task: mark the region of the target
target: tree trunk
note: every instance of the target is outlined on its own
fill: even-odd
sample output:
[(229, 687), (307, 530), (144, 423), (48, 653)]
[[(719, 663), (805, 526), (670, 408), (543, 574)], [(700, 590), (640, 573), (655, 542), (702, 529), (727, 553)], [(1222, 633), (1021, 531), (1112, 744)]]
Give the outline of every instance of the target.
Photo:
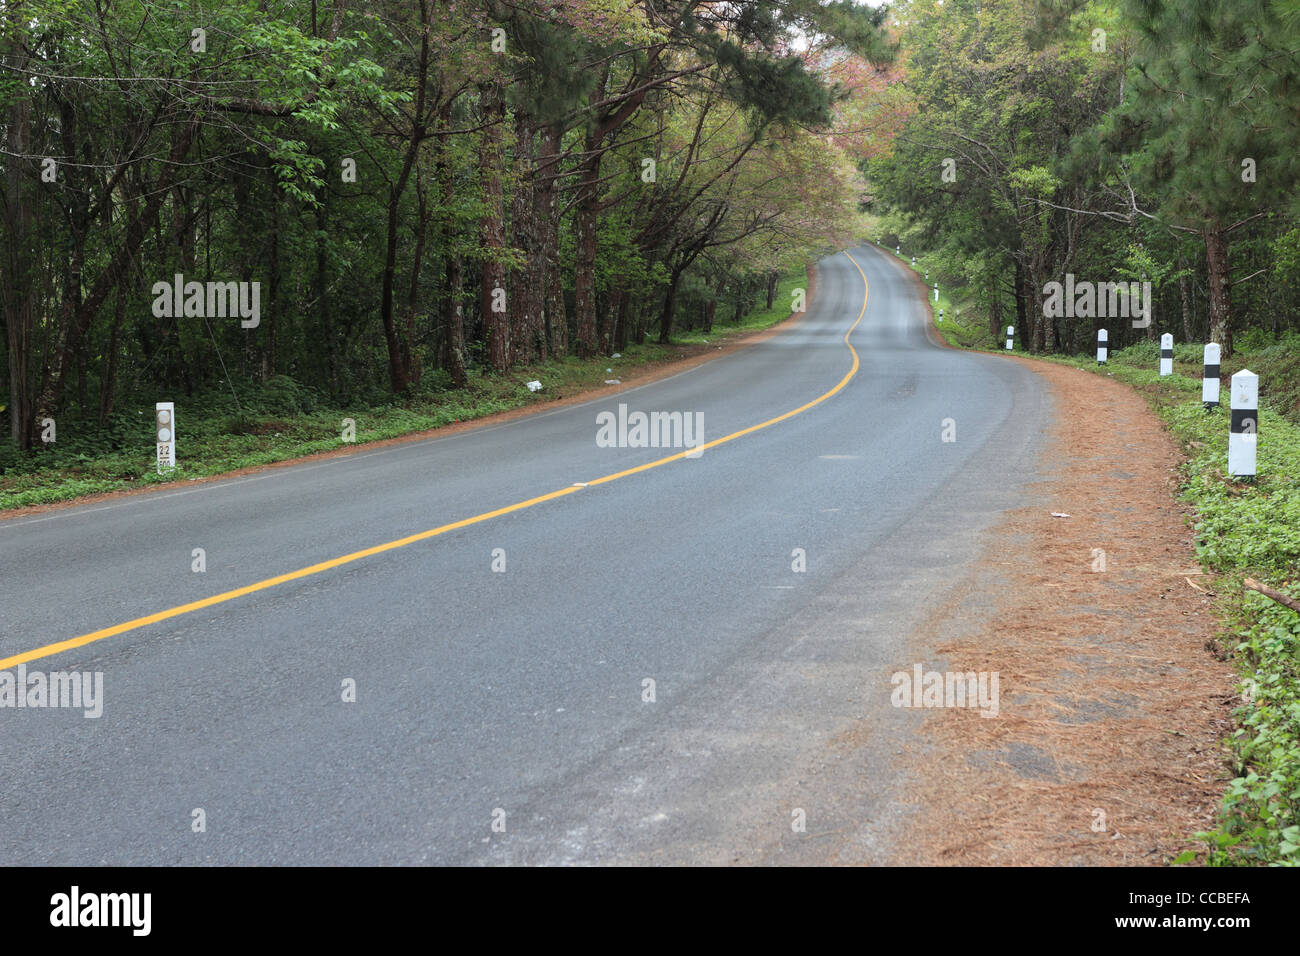
[(675, 318), (677, 293), (680, 279), (682, 272), (680, 268), (671, 274), (669, 284), (665, 296), (660, 319), (660, 330), (658, 344), (669, 344)]
[(381, 315), (388, 353), (389, 362), (390, 384), (393, 392), (400, 393), (408, 387), (410, 379), (409, 358), (393, 314), (394, 306), (394, 290), (398, 236), (398, 210), (413, 156), (412, 148), (398, 182), (389, 192), (388, 203), (385, 264), (382, 281), (381, 302)]
[[(1015, 329), (1017, 335), (1023, 335), (1025, 331), (1026, 319), (1028, 309), (1027, 300), (1027, 289), (1024, 265), (1018, 260), (1015, 266), (1015, 290), (1016, 320)], [(999, 327), (995, 332), (995, 340), (1001, 340), (1005, 332), (1004, 328)]]
[(1040, 293), (1046, 262), (1037, 256), (1031, 263), (1027, 272), (1026, 304), (1029, 333), (1025, 341), (1031, 352), (1038, 353), (1045, 351), (1047, 322), (1042, 310)]
[(463, 264), (460, 255), (452, 255), (447, 258), (447, 289), (446, 310), (444, 318), (448, 344), (448, 353), (447, 369), (450, 374), (453, 387), (459, 389), (467, 386), (467, 374), (464, 337), (464, 308), (462, 296)]
[[(647, 328), (647, 322), (643, 310), (639, 308), (634, 321), (634, 327), (632, 331), (632, 340), (633, 344), (640, 346), (645, 344)], [(647, 302), (642, 304), (648, 306)]]
[[(5, 253), (5, 277), (0, 286), (5, 321), (8, 366), (10, 435), (16, 446), (23, 451), (30, 450), (33, 424), (32, 392), (33, 386), (30, 367), (34, 310), (31, 284), (32, 258), (29, 236), (31, 214), (24, 188), (25, 177), (13, 168), (13, 157), (27, 156), (29, 129), (29, 99), (21, 94), (12, 98), (6, 121), (6, 148), (11, 158), (4, 185), (6, 200), (1, 210), (8, 239), (0, 247)], [(21, 66), (25, 60), (17, 42), (13, 41), (5, 61)], [(15, 12), (8, 10), (0, 13), (0, 21), (11, 27)]]
[(595, 354), (596, 338), (595, 266), (596, 258), (596, 228), (599, 211), (598, 196), (601, 156), (597, 151), (599, 144), (588, 135), (585, 148), (591, 154), (582, 165), (582, 177), (576, 217), (577, 249), (575, 269), (575, 350), (578, 356), (585, 358)]
[(421, 371), (419, 354), (414, 351), (416, 317), (420, 301), (420, 282), (426, 247), (428, 227), (430, 215), (420, 168), (417, 164), (416, 176), (417, 214), (415, 228), (415, 239), (407, 297), (403, 317), (403, 334), (408, 347), (408, 366), (411, 386), (419, 385)]
[(990, 332), (994, 340), (997, 340), (1002, 330), (1002, 318), (1003, 314), (1001, 293), (997, 273), (990, 273), (988, 277), (988, 285), (990, 300), (989, 310)]
[(342, 396), (338, 377), (337, 344), (336, 340), (338, 333), (333, 326), (329, 302), (329, 278), (327, 250), (328, 206), (329, 187), (323, 184), (317, 194), (318, 202), (316, 213), (316, 236), (315, 241), (316, 263), (313, 290), (317, 304), (317, 332), (318, 348), (323, 347), (323, 355), (318, 351), (319, 359), (326, 368), (329, 381), (331, 398), (337, 400)]
[(613, 351), (621, 353), (626, 351), (628, 342), (628, 326), (632, 296), (627, 291), (623, 291), (620, 300), (620, 306), (614, 333), (614, 346)]
[(506, 301), (504, 312), (501, 307), (506, 287), (506, 270), (500, 259), (504, 249), (503, 151), (502, 146), (505, 106), (500, 82), (481, 84), (484, 120), (486, 127), (483, 134), (482, 163), (482, 187), (485, 209), (481, 223), (481, 240), (485, 256), (481, 272), (481, 311), (487, 335), (489, 363), (500, 373), (509, 367), (511, 350), (509, 313), (518, 308), (518, 303)]
[(1232, 355), (1232, 331), (1231, 284), (1226, 237), (1218, 223), (1213, 223), (1205, 229), (1204, 236), (1208, 274), (1209, 316), (1209, 341), (1221, 344), (1224, 357)]
[(540, 255), (536, 233), (534, 185), (536, 178), (533, 142), (536, 130), (528, 116), (521, 111), (515, 117), (515, 169), (518, 175), (512, 200), (512, 227), (515, 247), (523, 253), (524, 261), (521, 267), (512, 270), (510, 278), (511, 320), (510, 340), (514, 346), (512, 359), (515, 364), (531, 364), (545, 352), (544, 336), (539, 336), (539, 330), (544, 328), (541, 313), (541, 286), (544, 276), (544, 263)]
[(1187, 276), (1184, 271), (1184, 258), (1180, 247), (1177, 264), (1180, 274), (1179, 283), (1182, 318), (1183, 341), (1191, 343), (1196, 340), (1193, 334), (1192, 323), (1192, 312), (1189, 289), (1190, 284)]
[[(71, 319), (83, 293), (83, 270), (86, 254), (86, 243), (89, 233), (89, 190), (83, 173), (75, 164), (64, 165), (60, 173), (67, 181), (69, 239), (68, 268), (60, 270), (63, 274), (62, 304), (60, 312), (59, 332), (72, 328)], [(73, 102), (62, 95), (62, 91), (56, 86), (55, 95), (59, 102), (61, 118), (60, 123), (64, 154), (70, 158), (77, 157), (79, 133), (77, 121), (78, 111)], [(82, 337), (76, 340), (73, 346), (75, 367), (77, 376), (77, 395), (79, 414), (86, 417), (87, 399), (86, 367), (89, 359), (86, 339)]]
[(280, 255), (280, 215), (279, 211), (281, 192), (275, 169), (269, 166), (270, 180), (269, 198), (270, 204), (270, 243), (268, 269), (268, 287), (265, 308), (259, 318), (259, 329), (249, 331), (251, 337), (261, 331), (266, 344), (263, 351), (263, 379), (276, 375), (276, 331), (281, 278)]
[(116, 375), (120, 348), (120, 332), (126, 315), (126, 280), (124, 276), (117, 284), (114, 319), (111, 331), (106, 367), (101, 380), (100, 391), (99, 425), (106, 426), (114, 408), (114, 397)]
[[(452, 387), (458, 389), (465, 388), (468, 382), (464, 338), (464, 305), (462, 296), (463, 274), (463, 260), (459, 253), (450, 250), (445, 259), (445, 294), (442, 311), (442, 327), (443, 331), (442, 366), (450, 375)], [(442, 192), (443, 210), (453, 210), (455, 202), (455, 182), (451, 138), (444, 136), (438, 153), (436, 175)], [(439, 112), (439, 125), (443, 132), (451, 128), (452, 103), (449, 99)], [(454, 248), (452, 231), (454, 220), (448, 218), (444, 220), (444, 244), (449, 250)]]
[(552, 354), (562, 356), (568, 352), (568, 333), (559, 262), (559, 227), (555, 185), (555, 177), (558, 173), (558, 158), (561, 134), (560, 126), (554, 124), (544, 124), (539, 131), (539, 154), (534, 191), (535, 213), (538, 235), (538, 251), (542, 266), (540, 291), (543, 323)]
[[(397, 181), (390, 187), (387, 205), (387, 245), (381, 297), (381, 313), (389, 357), (390, 384), (394, 393), (405, 391), (411, 383), (410, 342), (404, 338), (394, 316), (394, 290), (398, 236), (398, 220), (400, 203), (423, 141), (427, 133), (426, 100), (430, 59), (429, 30), (422, 32), (420, 55), (417, 64), (415, 80), (416, 95), (410, 130), (405, 147), (401, 168)], [(421, 2), (421, 23), (427, 23), (430, 9)]]
[(599, 343), (602, 354), (609, 356), (615, 351), (614, 340), (619, 321), (619, 316), (623, 309), (623, 304), (626, 299), (621, 277), (615, 281), (604, 312), (604, 317), (599, 330)]

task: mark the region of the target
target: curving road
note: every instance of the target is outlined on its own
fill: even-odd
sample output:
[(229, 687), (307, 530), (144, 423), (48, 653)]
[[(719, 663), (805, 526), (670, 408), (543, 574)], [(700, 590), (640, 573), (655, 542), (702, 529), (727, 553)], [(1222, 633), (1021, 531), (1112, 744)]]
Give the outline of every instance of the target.
[[(103, 716), (87, 720), (78, 709), (0, 708), (0, 864), (268, 864), (876, 862), (906, 854), (907, 820), (898, 798), (909, 774), (926, 772), (914, 748), (918, 713), (890, 707), (888, 676), (943, 637), (913, 634), (925, 608), (980, 551), (982, 534), (1037, 476), (1037, 440), (1052, 418), (1043, 381), (1018, 363), (940, 348), (927, 338), (921, 289), (894, 257), (863, 247), (820, 262), (817, 294), (803, 320), (762, 342), (659, 382), (497, 426), (201, 485), (0, 521), (0, 670), (103, 672)], [(622, 403), (631, 410), (701, 413), (707, 442), (780, 419), (707, 448), (695, 461), (663, 449), (598, 447), (596, 414)], [(206, 572), (192, 572), (192, 549), (205, 549)], [(954, 419), (957, 441), (940, 441), (945, 418)], [(356, 552), (436, 531), (375, 553)], [(276, 584), (274, 577), (329, 564)], [(661, 465), (598, 481), (671, 456)]]

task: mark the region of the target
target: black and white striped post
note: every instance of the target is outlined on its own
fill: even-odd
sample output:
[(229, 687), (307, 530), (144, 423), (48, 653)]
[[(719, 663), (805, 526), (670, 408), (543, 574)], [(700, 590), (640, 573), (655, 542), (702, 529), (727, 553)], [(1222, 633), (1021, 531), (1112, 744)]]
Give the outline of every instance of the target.
[(1216, 343), (1210, 343), (1204, 346), (1204, 363), (1202, 397), (1204, 407), (1207, 412), (1219, 406), (1220, 378), (1221, 373), (1220, 366), (1221, 347)]
[(939, 310), (938, 322), (942, 324), (943, 318), (943, 310), (941, 307)]
[(915, 267), (916, 261), (916, 257), (912, 255), (911, 260), (911, 265)]
[(1104, 328), (1098, 330), (1097, 337), (1097, 345), (1096, 360), (1099, 365), (1107, 364), (1108, 355), (1108, 331)]
[(1161, 336), (1159, 374), (1161, 377), (1172, 375), (1173, 369), (1173, 337), (1171, 333), (1166, 333)]
[(939, 291), (937, 283), (933, 285), (934, 297), (934, 301), (937, 302), (939, 298)]
[(1232, 376), (1230, 388), (1230, 406), (1231, 410), (1228, 463), (1229, 476), (1254, 476), (1256, 472), (1258, 415), (1258, 376), (1244, 368)]
[(1013, 350), (1014, 331), (1014, 327), (1009, 325), (1007, 328), (1006, 350), (1010, 351)]

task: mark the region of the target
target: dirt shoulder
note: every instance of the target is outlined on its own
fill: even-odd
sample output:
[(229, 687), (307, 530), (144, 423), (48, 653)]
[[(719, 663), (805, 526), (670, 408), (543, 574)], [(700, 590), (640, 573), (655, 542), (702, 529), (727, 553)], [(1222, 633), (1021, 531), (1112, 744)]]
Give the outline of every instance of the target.
[[(1199, 572), (1187, 510), (1177, 499), (1178, 448), (1137, 391), (1075, 368), (1024, 360), (1050, 384), (1058, 412), (1057, 426), (1044, 457), (1044, 478), (1031, 489), (1035, 499), (1050, 503), (1009, 512), (995, 530), (984, 559), (909, 639), (915, 659), (941, 670), (999, 672), (1000, 714), (986, 719), (973, 709), (939, 708), (927, 711), (918, 752), (926, 754), (910, 794), (916, 814), (895, 856), (900, 864), (1085, 865), (1160, 865), (1192, 845), (1187, 836), (1210, 825), (1228, 777), (1220, 743), (1231, 727), (1234, 675), (1218, 654), (1211, 582)], [(962, 638), (935, 646), (932, 635), (956, 633)]]

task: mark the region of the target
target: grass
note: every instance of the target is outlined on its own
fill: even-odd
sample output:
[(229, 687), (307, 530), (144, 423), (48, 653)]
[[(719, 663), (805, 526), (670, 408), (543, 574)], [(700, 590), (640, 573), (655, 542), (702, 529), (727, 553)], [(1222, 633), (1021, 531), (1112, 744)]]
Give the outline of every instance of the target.
[[(737, 323), (716, 324), (707, 337), (698, 331), (677, 336), (673, 345), (631, 345), (617, 358), (600, 356), (587, 360), (567, 357), (497, 375), (472, 369), (466, 389), (452, 390), (444, 372), (427, 375), (420, 392), (406, 398), (333, 407), (317, 392), (279, 375), (262, 384), (236, 383), (237, 402), (228, 385), (176, 399), (178, 467), (163, 476), (156, 473), (152, 398), (114, 414), (106, 427), (69, 420), (58, 420), (53, 442), (41, 445), (28, 455), (19, 455), (8, 442), (0, 440), (0, 511), (72, 500), (84, 496), (145, 486), (180, 483), (344, 447), (345, 418), (354, 422), (356, 444), (381, 441), (549, 401), (603, 386), (606, 379), (619, 379), (634, 370), (680, 357), (680, 346), (719, 342), (732, 336), (769, 327), (787, 318), (793, 288), (808, 285), (804, 269), (783, 276), (773, 308), (754, 311)], [(541, 380), (544, 390), (533, 394), (524, 383)]]
[(802, 289), (807, 293), (808, 281), (805, 269), (799, 269), (786, 274), (779, 281), (772, 308), (758, 309), (741, 318), (738, 323), (723, 326), (717, 325), (707, 334), (699, 329), (678, 333), (673, 339), (680, 344), (710, 344), (724, 335), (763, 330), (784, 320), (792, 314), (793, 293), (797, 289)]

